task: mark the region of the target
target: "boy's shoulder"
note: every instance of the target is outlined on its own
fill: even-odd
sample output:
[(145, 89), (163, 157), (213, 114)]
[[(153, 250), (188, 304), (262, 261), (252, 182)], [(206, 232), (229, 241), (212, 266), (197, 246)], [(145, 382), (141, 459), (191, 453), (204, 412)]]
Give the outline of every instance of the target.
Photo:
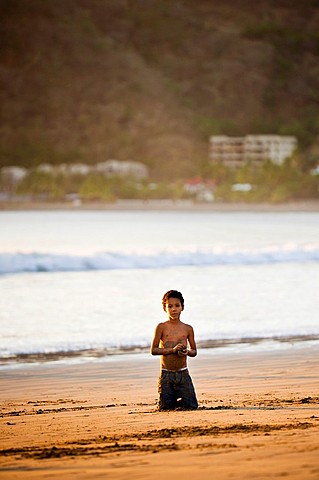
[(158, 323), (157, 327), (163, 328), (168, 325), (170, 325), (171, 322), (168, 320)]
[(166, 321), (158, 323), (156, 328), (159, 329), (166, 327), (164, 326), (168, 324), (168, 321)]
[(187, 328), (189, 330), (193, 330), (193, 327), (189, 324), (187, 324), (183, 322), (181, 322), (185, 328)]

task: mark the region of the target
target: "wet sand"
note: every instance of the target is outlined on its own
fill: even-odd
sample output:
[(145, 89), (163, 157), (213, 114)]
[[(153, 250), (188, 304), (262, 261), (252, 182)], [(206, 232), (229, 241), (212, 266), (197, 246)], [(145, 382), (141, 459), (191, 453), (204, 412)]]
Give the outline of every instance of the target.
[(318, 342), (304, 342), (304, 344), (290, 344), (280, 348), (226, 348), (221, 351), (200, 349), (198, 357), (189, 360), (190, 372), (195, 385), (200, 407), (195, 411), (157, 412), (156, 407), (159, 358), (144, 353), (116, 356), (73, 364), (58, 362), (4, 368), (0, 370), (1, 385), (0, 394), (0, 479), (96, 479), (149, 479), (159, 477), (186, 477), (203, 480), (288, 478), (302, 480), (319, 478), (319, 354)]

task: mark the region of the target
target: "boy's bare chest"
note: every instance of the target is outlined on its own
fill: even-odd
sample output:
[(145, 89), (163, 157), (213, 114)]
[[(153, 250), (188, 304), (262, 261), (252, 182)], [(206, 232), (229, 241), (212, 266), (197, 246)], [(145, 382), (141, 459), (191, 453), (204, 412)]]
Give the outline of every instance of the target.
[(164, 343), (174, 341), (179, 341), (186, 340), (187, 338), (187, 328), (183, 325), (176, 325), (172, 324), (174, 325), (169, 325), (164, 328), (162, 336), (162, 340)]

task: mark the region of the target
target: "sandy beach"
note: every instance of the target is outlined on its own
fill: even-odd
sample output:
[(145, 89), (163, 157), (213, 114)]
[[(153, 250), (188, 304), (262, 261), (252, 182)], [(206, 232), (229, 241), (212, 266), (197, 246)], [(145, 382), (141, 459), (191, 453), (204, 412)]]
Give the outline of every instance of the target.
[(317, 342), (303, 342), (282, 347), (255, 349), (249, 346), (243, 349), (201, 350), (195, 359), (189, 359), (189, 368), (195, 385), (200, 407), (195, 411), (157, 412), (156, 407), (159, 358), (145, 354), (117, 355), (94, 361), (85, 360), (73, 365), (61, 362), (5, 368), (1, 369), (0, 479), (35, 479), (39, 478), (82, 479), (109, 478), (113, 479), (151, 479), (159, 476), (188, 477), (195, 479), (254, 479), (285, 478), (302, 480), (319, 478), (319, 366)]
[(28, 201), (0, 201), (0, 211), (19, 211), (23, 210), (28, 211), (59, 211), (63, 210), (76, 211), (80, 210), (111, 211), (158, 211), (180, 211), (225, 212), (319, 212), (319, 201), (315, 199), (277, 203), (226, 203), (214, 202), (198, 203), (191, 200), (174, 200), (170, 199), (156, 200), (141, 200), (118, 200), (112, 203), (96, 202), (50, 202)]

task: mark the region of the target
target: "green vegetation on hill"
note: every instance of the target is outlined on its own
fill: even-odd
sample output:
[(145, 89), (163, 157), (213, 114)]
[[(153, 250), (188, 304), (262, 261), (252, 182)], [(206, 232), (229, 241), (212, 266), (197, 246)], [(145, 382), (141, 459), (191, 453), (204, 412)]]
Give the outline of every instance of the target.
[(119, 199), (138, 199), (142, 200), (155, 199), (189, 199), (201, 202), (209, 197), (209, 202), (213, 197), (216, 202), (237, 202), (256, 203), (260, 202), (277, 203), (295, 200), (319, 199), (319, 176), (302, 172), (300, 168), (296, 168), (295, 161), (289, 160), (280, 166), (267, 161), (263, 166), (257, 167), (249, 164), (237, 169), (231, 169), (219, 164), (207, 166), (205, 174), (205, 180), (193, 179), (192, 186), (197, 185), (198, 189), (189, 189), (182, 180), (171, 181), (151, 182), (145, 179), (139, 180), (133, 177), (116, 175), (108, 177), (92, 172), (85, 175), (47, 172), (36, 169), (30, 169), (24, 178), (19, 182), (9, 182), (0, 175), (0, 191), (16, 200), (20, 198), (38, 201), (65, 201), (80, 200), (84, 202), (107, 202), (111, 203)]
[(316, 146), (319, 123), (319, 5), (315, 0), (265, 0), (261, 2), (237, 0), (0, 0), (0, 96), (1, 106), (0, 129), (0, 166), (15, 165), (31, 167), (44, 162), (55, 164), (77, 162), (94, 163), (112, 158), (141, 161), (149, 166), (152, 177), (158, 180), (185, 178), (206, 171), (208, 159), (208, 137), (212, 134), (281, 133), (297, 135), (301, 151), (301, 161), (304, 171), (317, 161)]

